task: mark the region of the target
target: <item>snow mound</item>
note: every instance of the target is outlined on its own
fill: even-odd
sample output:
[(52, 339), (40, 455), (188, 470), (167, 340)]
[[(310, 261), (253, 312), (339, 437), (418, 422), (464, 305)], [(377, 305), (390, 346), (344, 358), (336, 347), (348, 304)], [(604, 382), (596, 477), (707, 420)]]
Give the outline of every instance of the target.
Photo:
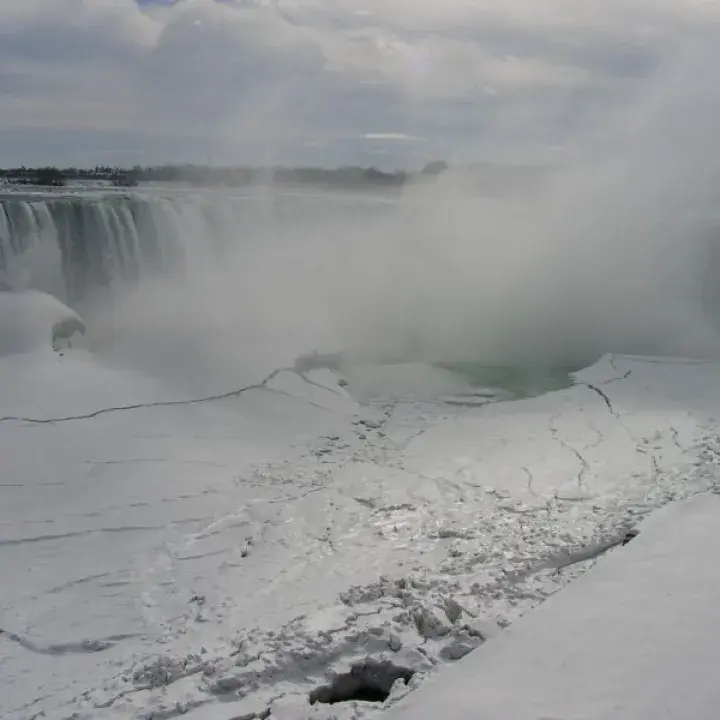
[(2, 290), (0, 294), (0, 356), (31, 352), (36, 349), (55, 347), (77, 334), (85, 334), (85, 323), (76, 313), (51, 295), (33, 290)]
[(582, 577), (445, 673), (439, 673), (386, 714), (387, 720), (498, 718), (505, 720), (572, 719), (654, 720), (660, 718), (716, 719), (720, 692), (716, 679), (720, 650), (713, 630), (720, 622), (719, 581), (714, 569), (720, 547), (717, 525), (720, 514), (720, 497), (706, 494), (665, 508), (643, 523), (639, 536), (621, 552), (613, 553)]

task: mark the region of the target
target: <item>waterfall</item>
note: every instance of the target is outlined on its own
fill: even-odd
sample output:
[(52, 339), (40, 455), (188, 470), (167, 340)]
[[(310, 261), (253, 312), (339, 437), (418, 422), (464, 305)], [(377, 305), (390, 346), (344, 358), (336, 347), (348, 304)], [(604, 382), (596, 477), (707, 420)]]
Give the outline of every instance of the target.
[[(356, 199), (308, 194), (276, 193), (191, 192), (181, 189), (162, 193), (151, 188), (128, 193), (92, 190), (72, 194), (0, 192), (0, 284), (49, 292), (72, 307), (97, 298), (157, 276), (187, 277), (201, 267), (212, 270), (227, 254), (238, 249), (256, 254), (266, 251), (268, 241), (275, 247), (297, 248), (301, 237), (322, 237), (328, 235), (329, 218), (333, 219), (334, 227), (347, 224), (347, 218), (354, 212), (365, 225), (371, 219), (366, 206)], [(368, 198), (374, 210), (376, 200)]]
[[(182, 271), (198, 255), (210, 250), (219, 225), (229, 232), (233, 223), (228, 223), (228, 209), (208, 199), (155, 197), (138, 195), (25, 196), (8, 194), (0, 197), (0, 281), (12, 287), (37, 289), (52, 293), (69, 304), (78, 303), (96, 292), (111, 292), (115, 286), (136, 283), (146, 276)], [(237, 220), (237, 208), (233, 208), (232, 217)]]

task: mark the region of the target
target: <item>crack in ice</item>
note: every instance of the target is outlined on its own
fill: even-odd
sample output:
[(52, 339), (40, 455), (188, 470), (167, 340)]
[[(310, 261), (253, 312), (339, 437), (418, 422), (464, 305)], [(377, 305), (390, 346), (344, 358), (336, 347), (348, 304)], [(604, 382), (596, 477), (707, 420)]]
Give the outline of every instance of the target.
[(35, 654), (54, 656), (61, 656), (71, 654), (88, 654), (101, 652), (112, 647), (118, 642), (136, 637), (136, 634), (119, 634), (97, 639), (87, 639), (75, 642), (60, 643), (43, 646), (37, 644), (23, 636), (0, 628), (0, 636), (4, 636), (10, 641)]
[(628, 379), (632, 375), (632, 370), (627, 370), (625, 373), (619, 376), (611, 378), (607, 380), (602, 383), (604, 385), (608, 385), (620, 381)]
[(619, 413), (615, 410), (611, 401), (609, 397), (602, 389), (595, 385), (591, 383), (584, 382), (582, 383), (577, 383), (580, 385), (586, 387), (597, 394), (603, 401), (606, 405), (610, 413), (615, 417), (619, 419)]
[(541, 497), (534, 489), (533, 485), (534, 481), (534, 477), (530, 469), (525, 466), (522, 466), (521, 469), (527, 476), (527, 488), (529, 493), (536, 497)]
[[(120, 412), (146, 409), (172, 407), (209, 403), (240, 396), (252, 391), (261, 391), (285, 396), (308, 404), (323, 410), (328, 410), (323, 406), (306, 399), (299, 398), (285, 391), (267, 386), (271, 381), (283, 373), (290, 373), (298, 375), (303, 380), (307, 380), (305, 374), (294, 367), (281, 367), (274, 370), (261, 381), (254, 383), (222, 393), (187, 399), (158, 401), (106, 407), (86, 413), (52, 418), (35, 418), (19, 416), (8, 416), (0, 417), (0, 423), (9, 422), (22, 422), (37, 425), (49, 425), (66, 422), (95, 419), (100, 416)], [(311, 384), (333, 393), (331, 389), (313, 381), (308, 381)]]
[(685, 453), (685, 448), (683, 448), (679, 441), (679, 432), (674, 426), (670, 426), (669, 429), (673, 443), (678, 450), (682, 453)]
[(567, 451), (571, 453), (577, 458), (581, 465), (580, 469), (576, 477), (579, 491), (584, 487), (585, 474), (590, 470), (589, 464), (583, 455), (575, 448), (570, 445), (561, 437), (559, 429), (554, 425), (559, 416), (558, 414), (553, 414), (549, 420), (549, 427), (551, 435), (556, 442)]

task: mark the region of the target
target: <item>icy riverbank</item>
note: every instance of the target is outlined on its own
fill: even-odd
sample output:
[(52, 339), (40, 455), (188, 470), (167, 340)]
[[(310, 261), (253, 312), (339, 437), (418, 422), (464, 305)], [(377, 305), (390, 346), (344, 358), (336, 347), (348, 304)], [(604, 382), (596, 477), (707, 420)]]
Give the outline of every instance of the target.
[[(4, 683), (2, 717), (110, 717), (277, 718), (351, 718), (373, 714), (408, 690), (440, 667), (455, 662), (578, 575), (656, 506), (714, 488), (719, 453), (715, 416), (720, 404), (720, 363), (609, 356), (577, 375), (574, 387), (532, 399), (483, 405), (457, 404), (442, 380), (432, 400), (379, 396), (358, 405), (361, 379), (349, 372), (346, 385), (330, 370), (279, 374), (267, 386), (217, 403), (144, 407), (167, 399), (160, 388), (106, 369), (86, 352), (2, 359), (3, 416), (56, 420), (40, 424), (11, 418), (0, 424), (0, 444), (7, 461), (1, 492), (0, 559), (7, 575), (1, 594), (5, 635), (0, 644)], [(141, 406), (94, 416), (93, 410), (119, 405)], [(366, 700), (325, 704), (346, 694)], [(336, 680), (356, 665), (355, 676)]]

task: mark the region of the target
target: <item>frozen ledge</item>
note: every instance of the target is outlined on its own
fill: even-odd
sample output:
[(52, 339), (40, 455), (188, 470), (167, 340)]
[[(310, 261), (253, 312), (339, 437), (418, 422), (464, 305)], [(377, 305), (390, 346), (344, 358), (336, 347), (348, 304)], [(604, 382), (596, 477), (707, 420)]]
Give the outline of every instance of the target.
[(666, 357), (631, 355), (606, 354), (593, 364), (572, 374), (577, 384), (585, 384), (608, 385), (630, 378), (634, 371), (649, 366), (664, 366), (671, 369), (681, 367), (719, 367), (720, 359), (706, 358), (687, 358), (670, 356)]
[(621, 552), (609, 555), (582, 577), (449, 670), (434, 676), (385, 715), (386, 720), (469, 720), (473, 718), (501, 718), (505, 720), (570, 720), (581, 717), (585, 720), (655, 720), (660, 717), (706, 720), (716, 719), (720, 693), (715, 672), (720, 662), (720, 649), (714, 632), (720, 623), (720, 581), (714, 569), (720, 548), (720, 497), (707, 495), (663, 508), (643, 524), (641, 534)]

